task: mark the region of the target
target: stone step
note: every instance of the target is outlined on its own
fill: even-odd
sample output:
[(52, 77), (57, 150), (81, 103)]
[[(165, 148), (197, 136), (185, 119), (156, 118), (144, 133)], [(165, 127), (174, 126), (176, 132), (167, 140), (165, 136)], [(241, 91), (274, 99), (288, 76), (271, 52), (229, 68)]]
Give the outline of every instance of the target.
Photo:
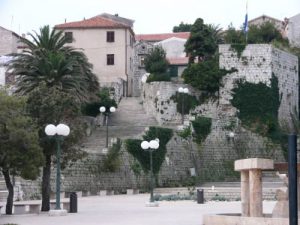
[[(117, 109), (115, 113), (110, 114), (108, 122), (108, 142), (110, 146), (112, 139), (119, 138), (123, 140), (130, 138), (136, 139), (140, 139), (144, 132), (146, 127), (153, 126), (157, 126), (158, 124), (154, 117), (147, 115), (142, 107), (140, 98), (130, 97), (126, 98), (123, 98), (119, 104)], [(106, 126), (100, 126), (93, 130), (91, 135), (82, 143), (82, 148), (86, 151), (90, 153), (101, 153), (106, 145)]]
[(6, 190), (0, 190), (0, 202), (6, 202), (8, 194), (8, 191)]

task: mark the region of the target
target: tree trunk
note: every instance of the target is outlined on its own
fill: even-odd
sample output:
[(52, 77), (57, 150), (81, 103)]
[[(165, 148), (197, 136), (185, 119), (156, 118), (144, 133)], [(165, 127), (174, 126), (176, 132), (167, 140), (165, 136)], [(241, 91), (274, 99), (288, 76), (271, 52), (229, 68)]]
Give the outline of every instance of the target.
[(50, 209), (50, 185), (51, 167), (51, 157), (50, 155), (46, 155), (46, 160), (45, 165), (43, 168), (42, 186), (42, 206), (41, 211), (49, 211)]
[(8, 215), (12, 215), (13, 200), (14, 196), (14, 189), (10, 178), (9, 171), (7, 170), (2, 170), (3, 175), (4, 175), (6, 186), (8, 190), (8, 194), (6, 206), (6, 214)]

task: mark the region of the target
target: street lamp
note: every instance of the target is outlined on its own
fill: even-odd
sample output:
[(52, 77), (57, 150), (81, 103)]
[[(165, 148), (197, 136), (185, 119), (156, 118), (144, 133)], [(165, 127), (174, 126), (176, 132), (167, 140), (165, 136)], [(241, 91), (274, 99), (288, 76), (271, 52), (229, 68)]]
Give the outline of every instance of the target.
[(106, 148), (108, 148), (108, 122), (109, 114), (115, 112), (116, 110), (116, 108), (112, 106), (113, 107), (108, 108), (108, 107), (106, 108), (105, 106), (101, 106), (99, 109), (99, 111), (105, 115), (106, 125)]
[(150, 155), (150, 203), (154, 202), (153, 193), (154, 182), (153, 181), (153, 162), (152, 155), (153, 151), (159, 148), (159, 139), (154, 139), (156, 140), (151, 140), (150, 142), (146, 141), (142, 141), (141, 144), (141, 148), (144, 150), (149, 151)]
[(70, 127), (64, 124), (59, 124), (56, 126), (52, 124), (50, 124), (45, 127), (45, 131), (46, 135), (50, 136), (54, 136), (57, 146), (56, 156), (57, 160), (57, 165), (56, 184), (56, 210), (61, 210), (60, 205), (60, 179), (61, 173), (60, 162), (61, 150), (60, 146), (62, 141), (63, 141), (63, 136), (68, 136), (70, 132)]
[(182, 120), (182, 124), (184, 124), (184, 94), (187, 94), (189, 92), (188, 88), (179, 87), (178, 90), (179, 94), (180, 92), (182, 97), (182, 102), (181, 106), (182, 108), (181, 107)]

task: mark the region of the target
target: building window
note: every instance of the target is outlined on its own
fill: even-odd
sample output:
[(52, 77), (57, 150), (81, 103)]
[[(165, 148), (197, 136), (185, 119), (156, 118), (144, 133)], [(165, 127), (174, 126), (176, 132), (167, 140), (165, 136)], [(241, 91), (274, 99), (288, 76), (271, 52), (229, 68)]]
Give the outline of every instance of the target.
[(107, 65), (114, 65), (114, 54), (107, 54)]
[(145, 55), (139, 55), (139, 67), (145, 67)]
[(107, 34), (107, 42), (114, 42), (115, 40), (115, 38), (114, 31), (108, 31)]
[(65, 36), (67, 44), (68, 43), (72, 43), (73, 41), (73, 32), (65, 32)]

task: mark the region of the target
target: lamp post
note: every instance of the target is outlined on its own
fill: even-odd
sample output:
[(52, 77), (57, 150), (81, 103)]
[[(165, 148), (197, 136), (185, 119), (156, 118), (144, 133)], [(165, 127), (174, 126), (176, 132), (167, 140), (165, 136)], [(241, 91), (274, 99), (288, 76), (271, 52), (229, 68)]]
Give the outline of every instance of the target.
[(184, 124), (184, 94), (187, 94), (189, 92), (188, 88), (179, 87), (178, 90), (179, 94), (180, 92), (182, 97), (182, 102), (181, 106), (182, 108), (181, 107), (182, 120), (182, 124)]
[(106, 131), (106, 148), (108, 148), (108, 120), (109, 114), (115, 112), (116, 110), (116, 108), (112, 106), (113, 107), (108, 108), (108, 107), (106, 108), (105, 106), (101, 106), (99, 109), (99, 111), (105, 115)]
[(61, 147), (61, 143), (63, 140), (63, 136), (68, 136), (70, 132), (70, 127), (64, 124), (59, 124), (56, 126), (52, 124), (50, 124), (45, 127), (45, 131), (46, 135), (50, 136), (54, 136), (57, 146), (56, 156), (57, 160), (57, 165), (56, 184), (56, 210), (61, 210), (60, 205), (60, 184), (61, 170), (60, 165)]
[(156, 140), (151, 140), (150, 142), (146, 141), (141, 142), (141, 148), (144, 150), (149, 151), (150, 155), (150, 203), (154, 202), (153, 193), (154, 184), (153, 179), (153, 162), (152, 155), (153, 151), (159, 148), (159, 139), (154, 139)]

